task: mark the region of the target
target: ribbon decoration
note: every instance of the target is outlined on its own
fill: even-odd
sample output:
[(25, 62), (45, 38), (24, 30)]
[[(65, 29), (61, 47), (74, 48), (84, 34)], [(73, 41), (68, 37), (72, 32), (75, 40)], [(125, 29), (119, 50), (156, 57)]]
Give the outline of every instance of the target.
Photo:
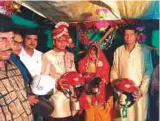
[(127, 121), (127, 112), (128, 114), (127, 108), (123, 106), (120, 110), (120, 111), (122, 117), (122, 121)]
[(119, 28), (117, 27), (111, 27), (111, 29), (110, 27), (108, 31), (106, 31), (106, 32), (103, 36), (97, 43), (98, 44), (99, 44), (103, 41), (105, 40), (105, 39), (113, 30)]

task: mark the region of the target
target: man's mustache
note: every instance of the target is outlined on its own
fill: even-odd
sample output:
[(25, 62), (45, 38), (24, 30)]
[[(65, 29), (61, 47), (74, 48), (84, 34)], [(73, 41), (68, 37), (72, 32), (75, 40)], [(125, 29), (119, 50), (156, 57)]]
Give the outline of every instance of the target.
[(11, 51), (13, 50), (10, 48), (9, 49), (3, 50), (2, 51), (2, 52)]

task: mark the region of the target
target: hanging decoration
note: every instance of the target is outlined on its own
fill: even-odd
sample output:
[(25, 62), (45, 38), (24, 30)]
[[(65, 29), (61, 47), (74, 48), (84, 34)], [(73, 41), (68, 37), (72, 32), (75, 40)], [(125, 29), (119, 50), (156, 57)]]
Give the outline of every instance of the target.
[(94, 20), (93, 22), (86, 22), (82, 24), (85, 26), (85, 27), (87, 31), (96, 31), (97, 33), (97, 28), (95, 26)]
[(109, 26), (109, 22), (107, 21), (96, 21), (95, 24), (96, 28), (101, 32), (105, 32), (105, 31), (108, 27)]
[(80, 26), (81, 25), (77, 25), (77, 29), (79, 33), (79, 37), (81, 42), (85, 45), (88, 45), (89, 46), (92, 42), (87, 35), (86, 31), (83, 32)]
[(95, 24), (96, 27), (99, 31), (104, 32), (105, 32), (106, 28), (108, 28), (109, 24), (107, 21), (103, 21), (106, 19), (106, 14), (108, 13), (108, 9), (104, 8), (100, 8), (102, 9), (98, 9), (97, 8), (96, 13), (99, 17), (100, 19), (100, 21), (96, 21)]
[(137, 39), (140, 43), (141, 43), (147, 39), (147, 37), (144, 33), (145, 31), (145, 27), (141, 26), (137, 26), (136, 28), (137, 34), (138, 32)]
[(99, 8), (101, 9), (96, 9), (96, 13), (100, 18), (100, 20), (105, 20), (106, 14), (108, 13), (108, 9), (104, 8)]
[(20, 12), (21, 3), (17, 3), (17, 2), (10, 0), (11, 1), (0, 0), (0, 13), (7, 16), (11, 16), (13, 14), (17, 12)]
[[(139, 42), (143, 42), (147, 37), (144, 33), (146, 28), (141, 25), (143, 24), (138, 21), (128, 20), (127, 20), (107, 21), (103, 20), (105, 21), (96, 21), (81, 23), (77, 24), (78, 28), (77, 30), (78, 30), (81, 43), (88, 46), (95, 40), (92, 40), (88, 33), (90, 32), (94, 32), (96, 36), (98, 32), (103, 34), (101, 35), (105, 35), (107, 32), (107, 36), (103, 37), (99, 40), (97, 41), (100, 45), (103, 50), (106, 50), (111, 47), (112, 44), (115, 38), (117, 29), (122, 30), (128, 25), (130, 24), (131, 25), (137, 26), (136, 31), (137, 29), (138, 34), (137, 39)], [(104, 32), (100, 31), (100, 30), (104, 25), (106, 26), (104, 30)]]
[(116, 31), (118, 27), (116, 26), (114, 27), (110, 27), (105, 33), (101, 39), (100, 37), (100, 39), (97, 43), (97, 44), (101, 44), (100, 45), (103, 50), (107, 50), (110, 46), (111, 47), (113, 41), (116, 34)]
[(101, 49), (106, 50), (111, 47), (111, 46), (116, 35), (116, 30), (118, 29), (114, 29), (108, 36), (105, 40), (104, 38), (104, 42), (103, 40), (100, 44)]

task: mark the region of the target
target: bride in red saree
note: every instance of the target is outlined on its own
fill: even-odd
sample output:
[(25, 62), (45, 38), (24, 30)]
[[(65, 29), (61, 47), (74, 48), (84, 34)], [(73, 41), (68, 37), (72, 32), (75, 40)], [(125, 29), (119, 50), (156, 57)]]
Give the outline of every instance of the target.
[(88, 81), (92, 78), (96, 77), (100, 77), (102, 81), (100, 83), (98, 87), (98, 93), (94, 95), (90, 95), (86, 93), (83, 93), (80, 99), (81, 108), (85, 110), (85, 121), (112, 121), (113, 117), (113, 97), (112, 92), (111, 90), (107, 91), (106, 90), (106, 85), (108, 84), (109, 80), (109, 74), (110, 66), (103, 52), (97, 44), (93, 44), (89, 47), (87, 55), (78, 62), (78, 67), (79, 73), (80, 73), (85, 77), (86, 77), (86, 83), (88, 83), (87, 81)]

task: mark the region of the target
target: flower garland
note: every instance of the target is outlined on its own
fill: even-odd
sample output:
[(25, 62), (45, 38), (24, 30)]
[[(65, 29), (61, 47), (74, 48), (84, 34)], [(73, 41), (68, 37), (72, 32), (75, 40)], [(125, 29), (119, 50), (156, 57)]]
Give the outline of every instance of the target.
[(2, 1), (4, 0), (0, 1), (0, 13), (4, 15), (10, 16), (12, 13), (12, 1)]
[(20, 12), (20, 10), (21, 4), (11, 0), (7, 1), (3, 0), (0, 0), (0, 13), (7, 16), (11, 16), (13, 13)]

